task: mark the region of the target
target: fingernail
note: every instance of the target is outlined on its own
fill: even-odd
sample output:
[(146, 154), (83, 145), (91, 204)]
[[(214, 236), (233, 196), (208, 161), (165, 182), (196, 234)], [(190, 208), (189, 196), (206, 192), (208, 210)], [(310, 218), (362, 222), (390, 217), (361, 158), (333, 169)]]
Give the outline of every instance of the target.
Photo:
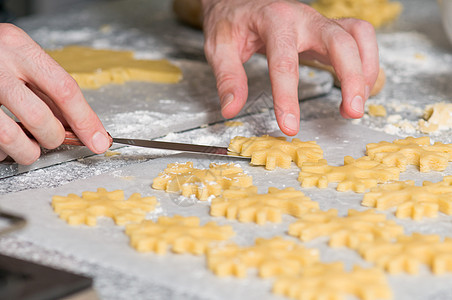
[(230, 93), (228, 94), (222, 98), (221, 104), (222, 108), (223, 111), (228, 105), (229, 105), (233, 102), (234, 98), (233, 94)]
[(370, 88), (367, 84), (365, 87), (365, 96), (367, 100), (370, 96)]
[(288, 129), (289, 129), (293, 131), (298, 131), (299, 124), (299, 120), (294, 116), (296, 115), (291, 114), (287, 114), (284, 120), (284, 126)]
[(93, 136), (92, 138), (93, 146), (96, 151), (100, 153), (104, 152), (109, 148), (110, 144), (108, 139), (105, 135), (100, 132), (96, 132)]
[(364, 104), (363, 100), (361, 96), (355, 96), (351, 102), (350, 105), (351, 109), (357, 113), (362, 114), (364, 113)]

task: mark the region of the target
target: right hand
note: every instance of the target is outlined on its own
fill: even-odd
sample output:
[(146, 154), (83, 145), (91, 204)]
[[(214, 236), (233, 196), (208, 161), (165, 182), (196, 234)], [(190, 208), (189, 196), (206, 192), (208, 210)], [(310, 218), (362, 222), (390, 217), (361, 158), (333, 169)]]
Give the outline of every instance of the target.
[(62, 144), (65, 136), (64, 126), (70, 126), (83, 143), (94, 153), (104, 153), (110, 146), (108, 135), (98, 117), (89, 106), (75, 80), (21, 29), (12, 24), (0, 24), (0, 106), (5, 106), (30, 132), (36, 140), (30, 139), (13, 120), (0, 108), (0, 162), (9, 156), (20, 164), (28, 165), (36, 161), (40, 155), (40, 146), (52, 150)]

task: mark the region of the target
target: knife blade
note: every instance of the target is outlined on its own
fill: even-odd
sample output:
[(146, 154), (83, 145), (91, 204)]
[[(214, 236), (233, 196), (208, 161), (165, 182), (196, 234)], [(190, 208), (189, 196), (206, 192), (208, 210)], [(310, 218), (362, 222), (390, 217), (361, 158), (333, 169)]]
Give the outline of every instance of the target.
[[(240, 156), (237, 154), (229, 152), (227, 147), (213, 146), (182, 143), (149, 140), (122, 138), (114, 138), (108, 133), (110, 140), (110, 148), (114, 143), (134, 146), (157, 149), (178, 151), (183, 152), (196, 153), (225, 156), (244, 159), (250, 159), (250, 157)], [(65, 128), (65, 138), (63, 142), (64, 145), (68, 145), (85, 146), (82, 142), (70, 128)], [(29, 137), (33, 138), (32, 134), (18, 121), (19, 125)]]
[[(192, 144), (171, 142), (136, 139), (116, 138), (112, 138), (112, 142), (122, 144), (142, 147), (158, 149), (178, 151), (194, 153), (198, 153), (215, 155), (228, 156), (233, 156), (228, 154), (228, 149), (225, 147), (212, 146)], [(246, 158), (242, 156), (238, 157)]]

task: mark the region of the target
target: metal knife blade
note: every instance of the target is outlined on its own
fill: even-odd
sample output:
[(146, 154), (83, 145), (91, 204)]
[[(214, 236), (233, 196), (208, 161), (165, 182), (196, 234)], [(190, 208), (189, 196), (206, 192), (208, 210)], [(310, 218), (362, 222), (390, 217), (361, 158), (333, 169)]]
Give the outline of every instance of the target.
[(129, 145), (149, 148), (169, 150), (180, 151), (184, 152), (197, 153), (207, 154), (212, 155), (217, 155), (247, 159), (251, 159), (248, 157), (228, 154), (228, 149), (225, 147), (212, 146), (191, 144), (159, 141), (135, 139), (116, 138), (112, 138), (113, 143), (117, 143)]

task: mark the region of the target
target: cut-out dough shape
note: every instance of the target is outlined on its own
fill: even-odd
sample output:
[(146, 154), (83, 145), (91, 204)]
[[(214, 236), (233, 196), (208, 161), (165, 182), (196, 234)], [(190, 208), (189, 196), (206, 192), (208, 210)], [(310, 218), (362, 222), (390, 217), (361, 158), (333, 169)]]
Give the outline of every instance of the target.
[(440, 235), (423, 235), (418, 233), (414, 233), (410, 236), (400, 235), (396, 241), (388, 241), (378, 240), (371, 242), (361, 244), (357, 249), (364, 259), (373, 263), (377, 266), (384, 269), (391, 274), (396, 274), (404, 272), (417, 275), (421, 264), (428, 266), (435, 275), (443, 274), (447, 272), (452, 272), (452, 238), (448, 237), (441, 241)]
[(372, 160), (367, 156), (356, 159), (356, 160), (349, 156), (344, 157), (344, 166), (332, 166), (328, 165), (326, 160), (321, 160), (315, 163), (309, 162), (302, 164), (298, 179), (301, 183), (301, 187), (312, 187), (316, 186), (320, 188), (327, 188), (329, 183), (338, 182), (337, 190), (342, 192), (351, 190), (358, 193), (363, 193), (368, 189), (378, 185), (376, 184), (399, 179), (400, 170), (395, 167), (390, 167)]
[(235, 244), (231, 244), (209, 248), (207, 252), (207, 265), (216, 275), (222, 277), (227, 276), (246, 277), (249, 269), (257, 269), (259, 276), (264, 278), (282, 275), (295, 275), (300, 273), (301, 269), (319, 261), (319, 251), (316, 249), (309, 249), (297, 244), (296, 242), (287, 240), (280, 237), (275, 237), (270, 239), (257, 238), (254, 245), (247, 247), (241, 247)]
[(399, 2), (390, 2), (386, 0), (371, 1), (367, 0), (352, 0), (354, 1), (346, 0), (316, 0), (310, 5), (315, 9), (328, 18), (356, 18), (368, 21), (375, 27), (377, 28), (396, 19), (402, 11), (402, 4)]
[(395, 215), (399, 218), (411, 218), (415, 220), (420, 220), (424, 217), (436, 217), (439, 211), (448, 215), (452, 215), (452, 176), (445, 176), (442, 181), (435, 183), (425, 181), (422, 186), (415, 186), (415, 182), (410, 180), (401, 182), (388, 183), (371, 189), (371, 191), (365, 194), (363, 198), (362, 205), (370, 207), (374, 207), (380, 210), (387, 210), (393, 207), (397, 207)]
[(359, 299), (367, 300), (388, 299), (392, 299), (392, 293), (384, 273), (377, 268), (366, 269), (355, 265), (351, 271), (346, 271), (341, 262), (327, 264), (319, 263), (303, 268), (301, 274), (296, 276), (282, 276), (277, 278), (273, 286), (273, 292), (279, 295), (283, 295), (292, 299), (303, 300), (341, 300), (352, 295)]
[(178, 83), (182, 78), (182, 73), (180, 69), (166, 60), (138, 60), (134, 58), (134, 53), (130, 51), (121, 51), (97, 49), (79, 46), (69, 46), (64, 48), (55, 50), (48, 50), (47, 53), (61, 65), (77, 82), (81, 88), (91, 89), (95, 89), (107, 84), (112, 83), (122, 84), (127, 81), (142, 81), (162, 83)]
[(155, 209), (157, 202), (155, 197), (141, 197), (140, 193), (135, 193), (130, 196), (128, 200), (125, 199), (123, 190), (117, 190), (109, 192), (103, 188), (98, 188), (97, 192), (83, 191), (81, 197), (75, 194), (70, 194), (67, 196), (52, 196), (52, 207), (61, 219), (65, 220), (68, 224), (73, 225), (85, 224), (94, 227), (97, 223), (97, 217), (103, 216), (112, 218), (117, 225), (123, 225), (129, 222), (139, 222), (145, 219), (146, 213)]
[(236, 187), (248, 187), (252, 185), (252, 177), (245, 174), (240, 166), (232, 163), (226, 164), (219, 164), (211, 163), (208, 169), (198, 169), (193, 167), (193, 162), (188, 162), (184, 163), (176, 163), (168, 164), (167, 168), (154, 179), (152, 186), (154, 189), (163, 190), (170, 193), (180, 193), (187, 198), (194, 194), (199, 200), (203, 201), (207, 200), (210, 196), (220, 196), (223, 190)]
[(315, 162), (323, 158), (323, 151), (317, 143), (313, 141), (304, 142), (296, 138), (294, 138), (291, 142), (287, 141), (285, 137), (274, 137), (266, 135), (260, 137), (250, 137), (250, 138), (239, 136), (233, 138), (230, 142), (228, 149), (233, 155), (238, 155), (247, 157), (251, 157), (251, 164), (256, 165), (265, 165), (265, 168), (269, 170), (273, 170), (277, 167), (285, 168), (289, 168), (293, 160), (299, 167), (305, 162)]
[(209, 245), (215, 242), (226, 240), (235, 235), (231, 226), (220, 226), (213, 222), (209, 222), (201, 226), (199, 217), (185, 217), (177, 215), (171, 217), (163, 216), (158, 218), (157, 223), (147, 219), (138, 224), (128, 224), (125, 231), (130, 238), (130, 243), (133, 248), (140, 252), (154, 252), (158, 254), (165, 254), (170, 246), (173, 252), (178, 253), (189, 253), (199, 255), (204, 254)]
[(373, 210), (368, 210), (360, 212), (352, 209), (349, 210), (347, 216), (343, 217), (338, 216), (336, 209), (331, 209), (327, 211), (322, 211), (318, 210), (307, 213), (300, 217), (296, 222), (289, 225), (288, 233), (293, 236), (299, 237), (302, 241), (309, 241), (319, 237), (325, 236), (329, 236), (329, 247), (341, 247), (345, 246), (354, 249), (362, 243), (367, 241), (380, 240), (390, 240), (402, 234), (404, 230), (402, 226), (398, 225), (394, 221), (386, 219), (386, 215), (374, 212)]
[(267, 194), (258, 194), (255, 186), (245, 189), (233, 189), (224, 191), (221, 197), (213, 199), (211, 204), (210, 215), (218, 217), (223, 216), (229, 219), (235, 219), (241, 222), (254, 222), (260, 225), (264, 225), (267, 221), (279, 223), (282, 219), (282, 214), (286, 214), (298, 217), (312, 209), (318, 209), (318, 203), (313, 201), (303, 193), (291, 187), (286, 188), (281, 190), (270, 186)]
[(418, 166), (421, 172), (438, 171), (444, 171), (448, 166), (449, 161), (452, 161), (452, 144), (444, 144), (440, 142), (437, 142), (431, 145), (429, 136), (419, 137), (420, 138), (409, 137), (402, 139), (396, 140), (392, 143), (384, 141), (377, 143), (371, 143), (366, 145), (367, 151), (367, 155), (373, 160), (384, 163), (389, 166), (397, 166), (401, 171), (405, 171), (407, 165), (414, 165)]

